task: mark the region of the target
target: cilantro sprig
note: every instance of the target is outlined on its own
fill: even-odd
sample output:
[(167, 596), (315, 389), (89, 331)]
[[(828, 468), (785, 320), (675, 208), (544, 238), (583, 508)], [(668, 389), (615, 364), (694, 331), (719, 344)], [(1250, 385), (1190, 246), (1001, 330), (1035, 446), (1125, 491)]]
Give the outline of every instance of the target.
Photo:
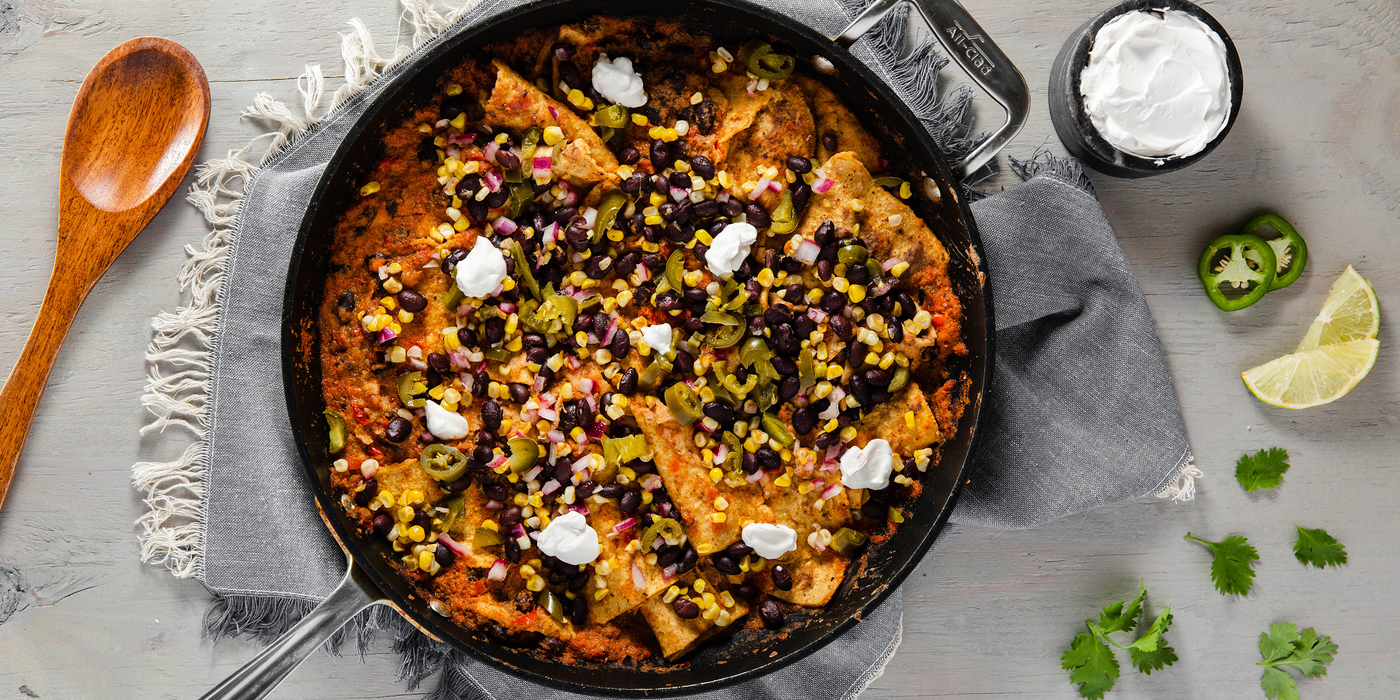
[(1183, 539), (1197, 542), (1210, 548), (1215, 557), (1211, 567), (1211, 577), (1216, 589), (1223, 595), (1247, 595), (1252, 588), (1255, 571), (1251, 568), (1254, 561), (1260, 560), (1257, 551), (1244, 536), (1235, 535), (1230, 536), (1219, 542), (1212, 542), (1193, 537), (1189, 532)]
[(1277, 447), (1258, 451), (1253, 456), (1246, 454), (1240, 457), (1236, 466), (1236, 479), (1246, 491), (1274, 488), (1282, 483), (1284, 475), (1290, 467), (1288, 454), (1286, 450)]
[(1280, 667), (1290, 666), (1300, 671), (1305, 678), (1316, 678), (1327, 674), (1327, 666), (1333, 659), (1339, 647), (1326, 635), (1318, 635), (1312, 627), (1301, 631), (1292, 623), (1281, 622), (1271, 625), (1268, 633), (1261, 633), (1259, 648), (1264, 661), (1256, 664), (1265, 668), (1260, 684), (1268, 700), (1299, 700), (1300, 696), (1296, 687), (1296, 680)]
[(1298, 531), (1298, 538), (1293, 549), (1296, 558), (1303, 564), (1309, 564), (1320, 569), (1329, 566), (1336, 566), (1347, 563), (1347, 553), (1344, 546), (1322, 529), (1309, 529), (1294, 525)]
[(1128, 651), (1131, 665), (1144, 674), (1172, 665), (1178, 658), (1163, 636), (1171, 624), (1172, 618), (1170, 605), (1163, 609), (1141, 635), (1128, 645), (1121, 644), (1108, 635), (1115, 633), (1130, 632), (1136, 628), (1144, 611), (1145, 587), (1140, 583), (1139, 595), (1130, 602), (1124, 599), (1102, 609), (1097, 623), (1091, 620), (1085, 622), (1088, 632), (1077, 635), (1071, 642), (1071, 648), (1062, 655), (1062, 668), (1070, 672), (1070, 682), (1078, 687), (1081, 697), (1091, 700), (1100, 700), (1121, 675), (1119, 663), (1112, 648)]

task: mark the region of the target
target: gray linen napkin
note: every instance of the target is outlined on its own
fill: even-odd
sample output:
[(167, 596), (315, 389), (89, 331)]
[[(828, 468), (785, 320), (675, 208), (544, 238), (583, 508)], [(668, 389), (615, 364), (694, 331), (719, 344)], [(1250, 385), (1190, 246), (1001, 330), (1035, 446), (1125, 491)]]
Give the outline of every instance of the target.
[[(984, 238), (997, 308), (998, 356), (983, 445), (954, 520), (1005, 528), (1024, 527), (1121, 499), (1154, 492), (1178, 478), (1189, 457), (1179, 410), (1142, 293), (1097, 202), (1073, 162), (1041, 159), (1021, 166), (1028, 181), (973, 205)], [(281, 297), (289, 255), (307, 202), (325, 164), (350, 126), (389, 81), (377, 80), (271, 158), (246, 182), (219, 291), (219, 312), (208, 373), (208, 394), (196, 467), (203, 479), (188, 570), (219, 597), (205, 617), (209, 635), (276, 636), (328, 593), (344, 572), (344, 558), (317, 516), (285, 415), (279, 355)], [(852, 698), (881, 672), (900, 641), (901, 599), (897, 592), (872, 616), (815, 655), (768, 676), (706, 697)], [(432, 674), (441, 674), (434, 697), (571, 697), (530, 683), (432, 643), (391, 612), (378, 608), (364, 614), (335, 644), (354, 633), (362, 650), (378, 630), (391, 634), (404, 662), (401, 672), (412, 688)], [(883, 25), (880, 35), (855, 46), (856, 54), (883, 73), (916, 108), (939, 143), (954, 157), (965, 150), (969, 92), (936, 93), (937, 71), (945, 62), (926, 44), (905, 50), (902, 14)], [(861, 0), (764, 0), (827, 34), (842, 28)], [(460, 27), (520, 1), (482, 2), (461, 19)], [(391, 75), (434, 44), (430, 42), (386, 72)]]

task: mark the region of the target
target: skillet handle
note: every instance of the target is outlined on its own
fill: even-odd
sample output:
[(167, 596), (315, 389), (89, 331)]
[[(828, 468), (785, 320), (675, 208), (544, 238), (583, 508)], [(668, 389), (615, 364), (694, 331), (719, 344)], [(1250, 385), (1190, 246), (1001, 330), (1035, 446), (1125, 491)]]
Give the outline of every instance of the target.
[(351, 560), (345, 577), (330, 596), (278, 639), (233, 674), (203, 696), (200, 700), (257, 700), (267, 695), (308, 656), (361, 611), (370, 606), (387, 602), (386, 598)]
[(905, 2), (911, 4), (924, 19), (947, 52), (972, 78), (977, 84), (1004, 108), (1007, 114), (1006, 122), (975, 148), (955, 168), (958, 177), (966, 177), (991, 161), (1001, 149), (1019, 133), (1028, 118), (1030, 99), (1028, 85), (1019, 71), (957, 0), (875, 0), (848, 26), (832, 40), (847, 48), (876, 25), (884, 16)]

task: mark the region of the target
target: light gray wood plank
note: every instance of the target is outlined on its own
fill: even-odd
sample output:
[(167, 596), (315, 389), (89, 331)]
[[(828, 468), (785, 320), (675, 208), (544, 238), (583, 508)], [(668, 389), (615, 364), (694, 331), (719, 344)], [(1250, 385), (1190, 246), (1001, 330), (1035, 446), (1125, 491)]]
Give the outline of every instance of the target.
[[(1400, 206), (1400, 64), (1395, 0), (1308, 3), (1301, 0), (1243, 0), (1206, 5), (1229, 30), (1244, 58), (1246, 99), (1230, 138), (1192, 170), (1147, 180), (1121, 181), (1094, 174), (1095, 185), (1154, 312), (1204, 479), (1197, 500), (1179, 505), (1149, 499), (1111, 506), (1020, 533), (952, 528), (905, 585), (905, 642), (868, 698), (952, 697), (1073, 698), (1058, 656), (1097, 609), (1147, 583), (1150, 608), (1173, 605), (1172, 642), (1182, 661), (1150, 677), (1127, 672), (1112, 697), (1258, 698), (1257, 635), (1283, 618), (1330, 634), (1342, 649), (1326, 678), (1301, 682), (1307, 698), (1382, 697), (1400, 678), (1394, 581), (1400, 576), (1400, 504), (1400, 373), (1394, 359), (1395, 331), (1383, 324), (1381, 358), (1368, 380), (1336, 404), (1295, 413), (1269, 408), (1247, 395), (1237, 372), (1292, 349), (1338, 273), (1350, 263), (1376, 283), (1384, 313), (1400, 306), (1400, 258), (1393, 243)], [(0, 516), (0, 592), (17, 571), (19, 610), (0, 623), (0, 693), (18, 697), (21, 685), (42, 698), (180, 698), (197, 696), (256, 652), (246, 640), (212, 645), (198, 636), (206, 591), (140, 562), (131, 524), (143, 508), (128, 484), (132, 461), (178, 455), (179, 441), (138, 438), (149, 317), (179, 302), (172, 278), (205, 227), (194, 209), (179, 203), (164, 210), (103, 279), (80, 314), (52, 376), (12, 492)], [(340, 73), (337, 32), (356, 14), (381, 38), (396, 32), (395, 3), (233, 0), (208, 6), (162, 0), (25, 0), (0, 7), (0, 254), (0, 356), (15, 357), (37, 309), (52, 260), (59, 150), (70, 100), (89, 67), (115, 43), (154, 33), (181, 41), (199, 57), (210, 77), (215, 108), (202, 156), (222, 155), (259, 131), (236, 115), (260, 89), (291, 100), (304, 63), (320, 62), (328, 75)], [(1202, 297), (1193, 270), (1199, 246), (1265, 208), (1292, 219), (1311, 244), (1310, 270), (1297, 284), (1240, 313), (1220, 314)], [(1049, 67), (1065, 36), (1103, 7), (1087, 0), (1029, 5), (1011, 0), (969, 0), (968, 7), (1025, 74), (1033, 90), (1033, 118), (1009, 152), (1024, 158), (1040, 144), (1062, 153), (1043, 105)], [(383, 644), (366, 659), (313, 657), (272, 696), (278, 698), (417, 697), (394, 680), (395, 658)], [(1210, 588), (1207, 551), (1180, 538), (1188, 530), (1206, 536), (1246, 533), (1262, 553), (1255, 593), (1245, 599), (1225, 599)], [(1275, 445), (1289, 449), (1294, 467), (1274, 494), (1246, 494), (1232, 481), (1233, 462), (1241, 453)], [(1352, 563), (1340, 569), (1306, 570), (1291, 557), (1293, 524), (1325, 528), (1348, 545)], [(1004, 173), (989, 184), (1009, 187), (1015, 179)], [(999, 115), (983, 104), (984, 123)]]

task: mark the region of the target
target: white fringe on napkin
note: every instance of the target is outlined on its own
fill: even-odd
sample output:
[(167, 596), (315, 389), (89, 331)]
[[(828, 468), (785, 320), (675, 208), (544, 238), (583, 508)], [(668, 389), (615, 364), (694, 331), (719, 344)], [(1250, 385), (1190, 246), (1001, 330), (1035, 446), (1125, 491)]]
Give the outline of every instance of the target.
[(199, 165), (187, 198), (213, 227), (199, 244), (185, 247), (189, 256), (177, 278), (182, 292), (190, 295), (189, 303), (153, 318), (154, 335), (146, 353), (148, 372), (142, 403), (156, 418), (140, 430), (143, 435), (173, 427), (185, 428), (201, 441), (189, 446), (178, 459), (167, 462), (143, 462), (133, 465), (133, 484), (142, 492), (149, 511), (137, 519), (143, 562), (162, 564), (178, 578), (195, 578), (202, 573), (203, 514), (201, 508), (205, 432), (212, 357), (225, 266), (245, 183), (267, 159), (310, 129), (418, 47), (453, 24), (482, 0), (469, 0), (458, 8), (439, 11), (431, 0), (400, 0), (403, 10), (401, 20), (413, 29), (412, 46), (398, 43), (388, 59), (380, 55), (366, 26), (358, 19), (351, 19), (350, 31), (340, 36), (345, 83), (332, 94), (329, 109), (319, 115), (326, 88), (320, 65), (310, 64), (297, 82), (301, 104), (293, 106), (261, 91), (240, 116), (268, 124), (268, 131), (251, 140), (245, 147)]

